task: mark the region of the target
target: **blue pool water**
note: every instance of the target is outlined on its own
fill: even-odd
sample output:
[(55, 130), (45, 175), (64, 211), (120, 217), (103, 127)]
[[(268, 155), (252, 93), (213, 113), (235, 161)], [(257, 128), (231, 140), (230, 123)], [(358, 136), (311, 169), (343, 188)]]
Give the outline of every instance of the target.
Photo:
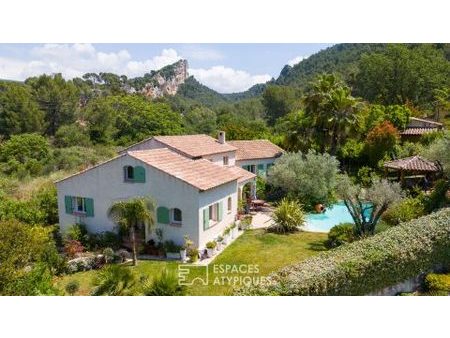
[(319, 232), (327, 232), (334, 226), (341, 223), (354, 223), (352, 218), (348, 210), (343, 201), (341, 201), (327, 208), (325, 212), (320, 214), (312, 213), (314, 214), (307, 214), (306, 219), (306, 223), (305, 230)]

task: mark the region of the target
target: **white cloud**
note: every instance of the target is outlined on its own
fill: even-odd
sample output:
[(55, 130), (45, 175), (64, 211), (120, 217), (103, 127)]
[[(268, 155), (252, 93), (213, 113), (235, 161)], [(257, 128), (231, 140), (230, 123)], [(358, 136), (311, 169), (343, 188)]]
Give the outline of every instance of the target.
[(174, 49), (163, 49), (160, 55), (157, 55), (150, 59), (141, 61), (133, 60), (130, 54), (127, 50), (123, 50), (108, 53), (97, 51), (92, 44), (46, 44), (39, 47), (33, 48), (30, 53), (29, 61), (0, 57), (0, 78), (23, 80), (30, 76), (34, 76), (46, 73), (62, 73), (64, 77), (68, 78), (79, 77), (88, 72), (113, 72), (120, 75), (124, 74), (131, 77), (136, 76), (140, 76), (149, 71), (159, 69), (175, 62), (182, 58)]
[[(0, 78), (16, 80), (23, 80), (29, 77), (43, 74), (62, 73), (64, 77), (69, 78), (80, 77), (87, 72), (112, 72), (120, 75), (124, 74), (130, 77), (142, 76), (144, 73), (162, 68), (179, 60), (183, 57), (174, 49), (163, 49), (160, 54), (145, 60), (134, 60), (128, 51), (124, 49), (119, 51), (106, 53), (99, 51), (91, 44), (46, 44), (32, 49), (23, 59), (15, 59), (0, 56)], [(263, 83), (272, 79), (269, 74), (254, 75), (242, 70), (238, 70), (220, 65), (205, 69), (206, 68), (189, 69), (189, 73), (194, 76), (203, 84), (222, 93), (230, 93), (243, 91), (258, 83)], [(224, 57), (218, 51), (201, 47), (194, 46), (183, 52), (183, 56), (199, 60), (212, 60)]]
[(187, 59), (191, 60), (206, 61), (213, 61), (222, 60), (224, 57), (224, 55), (218, 51), (214, 49), (202, 47), (200, 46), (190, 46), (182, 49), (183, 55), (185, 55)]
[(189, 72), (192, 75), (203, 84), (221, 93), (229, 93), (245, 91), (252, 86), (258, 83), (264, 83), (270, 80), (271, 76), (268, 74), (256, 75), (252, 75), (245, 71), (235, 69), (223, 66), (215, 66), (208, 69), (190, 69)]
[(291, 66), (293, 66), (297, 64), (308, 57), (309, 56), (297, 56), (292, 59), (288, 60), (287, 64)]

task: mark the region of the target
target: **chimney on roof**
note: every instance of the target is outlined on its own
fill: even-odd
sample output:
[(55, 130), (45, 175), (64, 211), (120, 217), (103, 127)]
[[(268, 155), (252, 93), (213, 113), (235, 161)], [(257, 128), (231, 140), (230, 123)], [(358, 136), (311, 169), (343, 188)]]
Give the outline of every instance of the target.
[(225, 144), (226, 142), (226, 140), (225, 131), (219, 131), (218, 136), (218, 142), (222, 144)]

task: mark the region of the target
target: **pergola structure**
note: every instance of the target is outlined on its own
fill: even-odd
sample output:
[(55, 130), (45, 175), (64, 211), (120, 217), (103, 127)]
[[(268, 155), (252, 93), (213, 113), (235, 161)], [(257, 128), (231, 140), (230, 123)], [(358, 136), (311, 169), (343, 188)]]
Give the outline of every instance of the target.
[(416, 175), (419, 177), (424, 177), (428, 174), (435, 174), (441, 171), (441, 167), (438, 163), (428, 160), (418, 155), (414, 156), (390, 161), (384, 163), (384, 167), (386, 176), (387, 176), (389, 170), (395, 170), (398, 174), (398, 178), (403, 185), (405, 181), (405, 174), (412, 175)]

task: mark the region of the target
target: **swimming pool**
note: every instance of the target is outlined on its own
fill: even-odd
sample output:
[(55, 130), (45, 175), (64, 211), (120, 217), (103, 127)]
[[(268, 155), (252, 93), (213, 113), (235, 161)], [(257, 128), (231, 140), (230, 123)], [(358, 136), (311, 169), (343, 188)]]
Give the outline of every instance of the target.
[(318, 232), (328, 232), (334, 226), (341, 223), (354, 223), (352, 218), (348, 210), (343, 201), (341, 201), (327, 208), (325, 212), (321, 214), (307, 214), (306, 221), (305, 230), (309, 231)]

